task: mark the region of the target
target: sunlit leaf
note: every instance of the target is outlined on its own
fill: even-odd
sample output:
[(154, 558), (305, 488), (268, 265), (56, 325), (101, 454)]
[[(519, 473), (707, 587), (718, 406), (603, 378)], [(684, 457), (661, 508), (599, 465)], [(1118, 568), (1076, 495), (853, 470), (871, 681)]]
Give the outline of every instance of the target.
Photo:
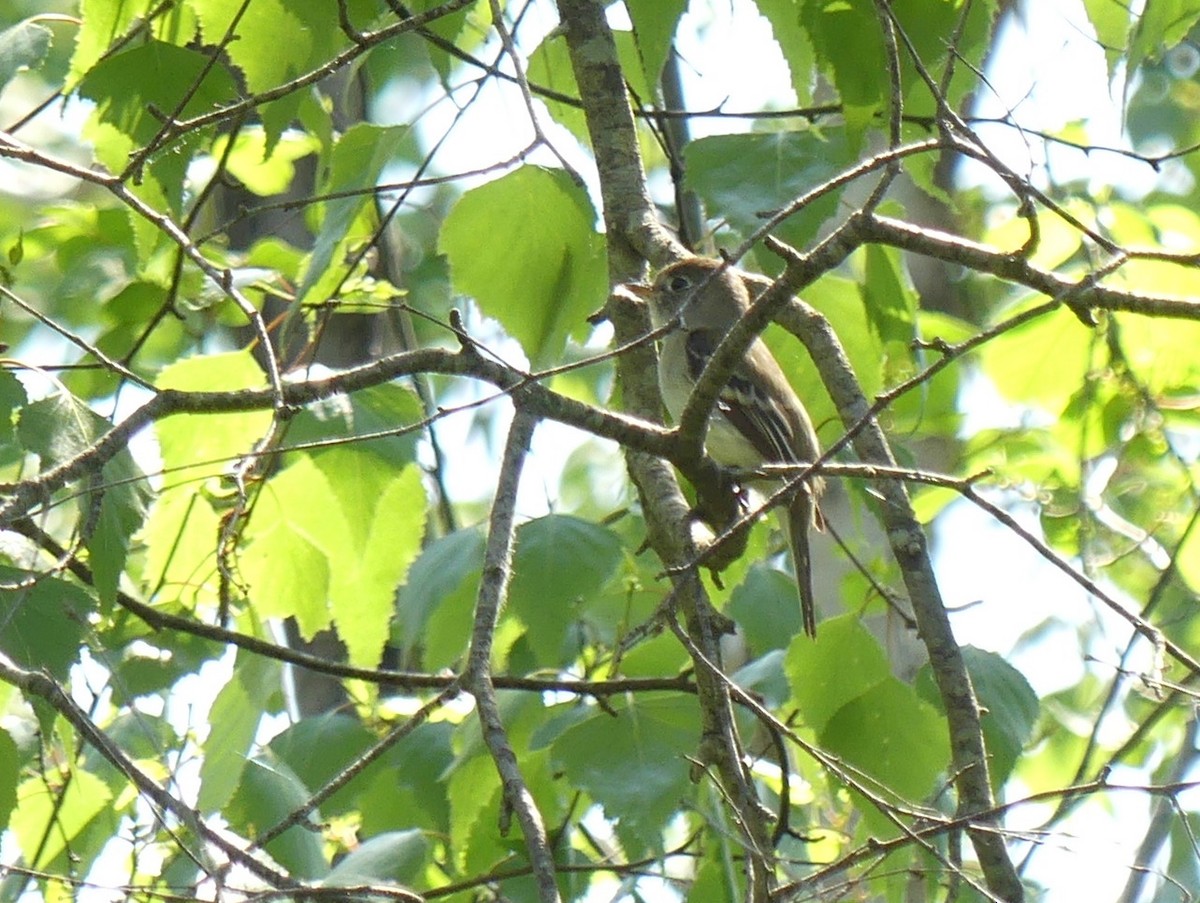
[[(69, 772), (70, 780), (60, 780), (50, 787), (40, 776), (24, 780), (17, 789), (17, 804), (11, 815), (10, 826), (30, 868), (49, 869), (62, 866), (55, 861), (69, 848), (74, 856), (81, 857), (85, 854), (80, 837), (99, 820), (106, 831), (115, 830), (117, 818), (111, 804), (112, 798), (108, 789), (100, 779), (86, 771), (76, 769)], [(99, 849), (93, 846), (88, 857)]]
[(329, 176), (323, 186), (324, 193), (339, 195), (325, 203), (321, 225), (301, 283), (296, 293), (301, 302), (322, 303), (331, 297), (344, 274), (342, 262), (348, 243), (360, 237), (351, 234), (351, 228), (358, 217), (370, 208), (373, 196), (372, 191), (384, 167), (394, 156), (397, 144), (407, 131), (404, 127), (381, 127), (360, 122), (348, 130), (337, 141), (332, 153)]
[[(438, 245), (449, 258), (454, 288), (473, 297), (485, 314), (498, 320), (521, 344), (536, 367), (556, 360), (568, 335), (583, 335), (588, 328), (586, 318), (603, 304), (606, 288), (602, 238), (595, 232), (595, 215), (585, 192), (562, 171), (527, 166), (465, 194), (446, 217)], [(504, 241), (480, 242), (482, 235), (503, 235)]]
[(685, 0), (670, 0), (666, 2), (659, 0), (629, 0), (626, 5), (633, 24), (636, 43), (641, 55), (646, 82), (651, 85), (657, 84), (669, 51), (678, 20), (687, 5)]
[(811, 102), (815, 68), (813, 49), (807, 33), (800, 23), (799, 5), (792, 0), (755, 0), (758, 10), (770, 23), (774, 37), (789, 66), (793, 88), (801, 104), (806, 105)]
[(295, 172), (295, 161), (312, 153), (320, 146), (317, 140), (303, 133), (288, 134), (268, 151), (266, 133), (261, 129), (248, 128), (237, 133), (233, 150), (227, 153), (228, 136), (218, 136), (211, 151), (215, 159), (224, 159), (227, 170), (255, 194), (266, 196), (283, 193), (292, 182)]
[(376, 666), (387, 638), (395, 592), (418, 553), (424, 528), (425, 500), (419, 472), (413, 465), (397, 471), (379, 458), (361, 451), (337, 448), (312, 458), (303, 456), (272, 478), (263, 489), (263, 504), (246, 531), (245, 571), (250, 587), (250, 600), (260, 614), (267, 617), (295, 617), (306, 638), (332, 624), (336, 626), (354, 664)]
[(205, 745), (206, 754), (200, 768), (200, 789), (197, 803), (202, 812), (212, 812), (222, 808), (231, 799), (241, 780), (258, 726), (265, 713), (267, 700), (276, 689), (279, 670), (278, 663), (256, 656), (242, 654), (239, 658), (229, 681), (216, 696), (209, 721), (210, 729)]
[[(250, 452), (267, 430), (271, 416), (267, 410), (215, 414), (174, 416), (156, 421), (155, 430), (166, 474), (164, 486), (141, 535), (147, 546), (146, 576), (150, 587), (163, 587), (171, 596), (182, 595), (202, 602), (214, 599), (219, 516), (212, 501), (226, 490), (216, 479), (228, 473), (239, 456)], [(248, 351), (192, 357), (163, 369), (157, 380), (158, 388), (185, 391), (232, 391), (264, 385), (266, 379)], [(211, 493), (197, 491), (207, 483)]]
[(890, 678), (887, 662), (878, 644), (853, 615), (844, 615), (821, 622), (819, 643), (799, 633), (790, 643), (785, 662), (785, 671), (792, 688), (793, 699), (808, 726), (820, 733), (841, 708)]

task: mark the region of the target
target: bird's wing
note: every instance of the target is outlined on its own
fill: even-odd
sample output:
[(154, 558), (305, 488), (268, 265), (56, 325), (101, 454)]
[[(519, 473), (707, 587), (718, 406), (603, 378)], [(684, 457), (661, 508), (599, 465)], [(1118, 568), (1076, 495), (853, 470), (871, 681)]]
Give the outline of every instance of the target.
[[(747, 366), (739, 365), (719, 394), (716, 408), (726, 419), (754, 448), (764, 462), (791, 463), (799, 460), (795, 448), (795, 433), (776, 397), (780, 388), (769, 381), (765, 384), (750, 378)], [(693, 383), (699, 377), (723, 336), (714, 329), (695, 329), (688, 332), (686, 344), (688, 366)], [(770, 352), (756, 342), (747, 353), (770, 356)], [(785, 380), (781, 371), (771, 376)], [(763, 370), (763, 360), (758, 360), (759, 372)], [(778, 372), (778, 366), (771, 357), (770, 362)]]

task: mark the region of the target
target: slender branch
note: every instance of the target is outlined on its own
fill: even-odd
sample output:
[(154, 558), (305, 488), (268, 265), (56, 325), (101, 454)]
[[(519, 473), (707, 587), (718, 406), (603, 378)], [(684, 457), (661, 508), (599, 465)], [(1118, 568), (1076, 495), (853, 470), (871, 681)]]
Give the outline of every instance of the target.
[[(118, 591), (117, 603), (157, 631), (175, 631), (229, 645), (300, 668), (336, 677), (362, 681), (382, 687), (415, 690), (446, 690), (459, 680), (453, 675), (359, 667), (331, 660), (220, 626), (163, 611)], [(551, 692), (588, 696), (598, 699), (630, 693), (650, 692), (695, 693), (695, 684), (685, 676), (677, 677), (616, 678), (607, 680), (576, 679), (560, 677), (532, 677), (516, 675), (493, 675), (493, 682), (498, 688), (524, 691), (541, 694)], [(60, 559), (66, 555), (62, 546), (30, 520), (21, 520), (14, 525), (13, 530), (26, 536)], [(86, 585), (93, 585), (93, 574), (87, 566), (77, 559), (70, 559), (67, 568)]]
[[(525, 781), (502, 719), (491, 673), (492, 645), (501, 607), (506, 598), (512, 571), (512, 553), (515, 543), (515, 511), (519, 482), (531, 438), (538, 421), (537, 417), (518, 407), (510, 427), (490, 519), (481, 580), (477, 600), (467, 667), (463, 674), (462, 684), (474, 697), (484, 740), (495, 764), (503, 785), (504, 811), (514, 810), (521, 827), (540, 898), (545, 903), (558, 903), (559, 899), (554, 858), (540, 811)], [(502, 825), (508, 820), (502, 814)]]
[[(421, 372), (476, 377), (518, 397), (527, 409), (542, 416), (663, 456), (672, 455), (673, 437), (665, 428), (570, 399), (546, 388), (533, 376), (508, 365), (486, 359), (477, 354), (462, 354), (443, 349), (428, 348), (402, 352), (325, 377), (284, 384), (281, 391), (285, 407), (301, 406), (334, 395), (382, 384), (395, 378)], [(0, 525), (10, 524), (65, 485), (98, 469), (126, 448), (132, 437), (155, 421), (177, 413), (213, 414), (276, 408), (276, 394), (271, 388), (220, 392), (186, 392), (164, 389), (95, 441), (88, 449), (34, 477), (6, 487), (7, 495), (0, 507)]]
[(199, 814), (170, 793), (144, 772), (108, 737), (58, 684), (47, 674), (22, 668), (0, 652), (0, 680), (20, 690), (25, 694), (43, 699), (78, 731), (81, 737), (126, 778), (161, 811), (169, 812), (234, 862), (240, 864), (275, 888), (293, 888), (299, 886), (293, 879), (239, 847), (224, 834), (207, 826)]
[[(1181, 807), (1176, 792), (1162, 794), (1156, 802), (1147, 830), (1137, 851), (1135, 860), (1129, 870), (1129, 877), (1116, 903), (1136, 903), (1143, 898), (1143, 890), (1151, 869), (1173, 832), (1172, 822), (1177, 821), (1190, 834), (1188, 815), (1180, 811)], [(1188, 722), (1180, 748), (1181, 752), (1172, 765), (1167, 785), (1184, 785), (1183, 777), (1192, 770), (1200, 754), (1196, 747), (1197, 738), (1200, 733), (1200, 723), (1194, 713)], [(1198, 853), (1194, 835), (1192, 839), (1192, 854)]]
[(295, 809), (269, 829), (254, 837), (254, 844), (261, 848), (293, 826), (299, 825), (325, 801), (422, 724), (434, 713), (457, 695), (459, 690), (457, 681), (453, 681), (432, 699), (425, 703), (405, 721), (391, 730), (313, 793), (302, 806)]
[[(861, 227), (863, 240), (892, 246), (921, 255), (947, 261), (1027, 287), (1053, 298), (1074, 298), (1073, 307), (1122, 311), (1154, 317), (1165, 317), (1192, 320), (1200, 319), (1200, 302), (1193, 298), (1164, 296), (1124, 290), (1091, 283), (1080, 292), (1080, 280), (1039, 268), (1022, 255), (1003, 252), (941, 231), (917, 226), (886, 216), (876, 214), (865, 219)], [(1195, 255), (1180, 255), (1171, 260), (1182, 266), (1195, 266)]]
[[(925, 536), (915, 516), (903, 484), (889, 481), (879, 485), (882, 501), (879, 512), (895, 559), (900, 567), (948, 721), (953, 770), (959, 797), (959, 812), (967, 815), (991, 810), (994, 806), (977, 700), (936, 581)], [(776, 319), (806, 346), (847, 428), (861, 421), (869, 406), (839, 339), (823, 316), (796, 300)], [(968, 831), (987, 878), (989, 887), (1004, 900), (1019, 901), (1024, 892), (1002, 840), (987, 819)], [(890, 467), (896, 464), (881, 426), (869, 419), (854, 439), (855, 450), (864, 462)], [(785, 272), (770, 290), (794, 294), (793, 284), (800, 285), (810, 272), (808, 257), (775, 241), (769, 245), (787, 261)]]
[[(649, 198), (635, 130), (614, 41), (602, 5), (588, 0), (558, 0), (560, 16), (596, 159), (609, 244), (610, 275), (615, 285), (639, 274), (644, 259), (662, 265), (687, 253), (660, 224)], [(775, 880), (769, 831), (753, 785), (744, 769), (727, 686), (697, 662), (696, 676), (702, 728), (700, 757), (704, 764), (714, 764), (742, 837), (746, 855), (747, 899), (764, 903)], [(668, 464), (644, 447), (625, 445), (626, 463), (645, 512), (650, 543), (668, 567), (694, 557), (689, 507)], [(644, 306), (614, 291), (605, 312), (613, 324), (616, 346), (629, 349), (617, 359), (625, 409), (637, 417), (658, 422), (663, 407), (657, 384), (657, 359), (643, 339), (650, 331)], [(718, 624), (696, 572), (675, 575), (672, 580), (687, 622), (688, 634), (708, 662), (719, 663)]]

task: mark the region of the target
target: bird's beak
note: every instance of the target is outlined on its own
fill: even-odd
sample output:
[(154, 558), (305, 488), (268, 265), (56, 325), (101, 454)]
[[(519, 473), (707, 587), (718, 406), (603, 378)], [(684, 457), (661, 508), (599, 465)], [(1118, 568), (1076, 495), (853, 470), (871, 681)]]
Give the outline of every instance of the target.
[(643, 300), (649, 300), (653, 293), (653, 286), (645, 283), (624, 283), (623, 287), (632, 294)]

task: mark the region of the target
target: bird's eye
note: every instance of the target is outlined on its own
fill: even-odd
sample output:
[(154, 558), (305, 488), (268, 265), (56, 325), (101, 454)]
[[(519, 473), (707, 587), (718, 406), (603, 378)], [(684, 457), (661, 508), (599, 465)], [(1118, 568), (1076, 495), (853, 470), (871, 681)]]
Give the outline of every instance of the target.
[(674, 275), (668, 284), (669, 289), (674, 292), (681, 292), (691, 287), (691, 281), (686, 277), (682, 275)]

